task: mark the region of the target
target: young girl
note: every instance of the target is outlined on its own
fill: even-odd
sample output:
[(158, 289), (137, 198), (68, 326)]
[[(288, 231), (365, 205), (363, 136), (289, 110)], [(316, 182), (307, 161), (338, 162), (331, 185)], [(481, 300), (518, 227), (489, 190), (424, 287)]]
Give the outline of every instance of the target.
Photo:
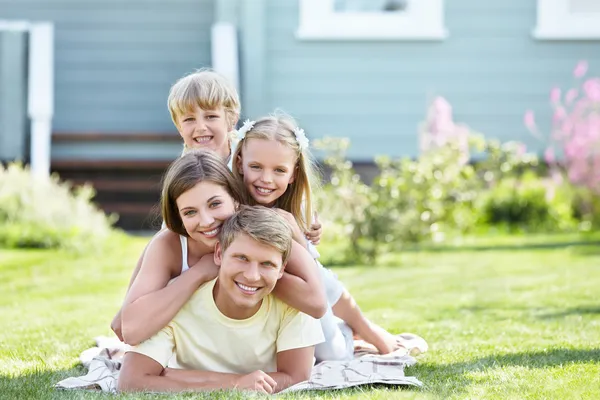
[[(220, 157), (211, 151), (195, 150), (189, 152), (176, 162), (189, 179), (179, 180), (177, 185), (163, 187), (161, 205), (162, 214), (167, 228), (158, 233), (147, 246), (140, 270), (129, 290), (121, 310), (122, 320), (122, 334), (127, 344), (137, 344), (153, 335), (169, 323), (200, 285), (216, 277), (217, 271), (212, 255), (222, 222), (234, 213), (236, 206), (244, 202), (243, 192)], [(326, 302), (317, 269), (312, 267), (313, 263), (308, 251), (295, 242), (285, 271), (273, 293), (287, 304), (316, 318), (320, 318), (326, 311)], [(185, 196), (204, 199), (202, 209), (190, 209), (183, 207), (181, 201)], [(166, 182), (172, 181), (167, 174)]]
[[(288, 219), (294, 232), (295, 240), (312, 248), (303, 236), (311, 222), (312, 210), (312, 189), (316, 180), (314, 164), (310, 156), (308, 147), (309, 143), (303, 130), (298, 128), (290, 117), (264, 117), (257, 121), (247, 121), (239, 131), (239, 142), (233, 156), (236, 164), (234, 175), (245, 187), (251, 205), (259, 204), (269, 207), (275, 207)], [(414, 349), (413, 354), (426, 350), (426, 343), (416, 335), (406, 334), (396, 336), (369, 321), (362, 313), (353, 298), (331, 271), (324, 268), (317, 262), (320, 268), (329, 306), (328, 312), (321, 320), (326, 342), (317, 346), (315, 355), (318, 360), (343, 360), (353, 357), (353, 333), (374, 346), (383, 355), (402, 347)], [(332, 315), (341, 319), (343, 323), (336, 323)], [(311, 251), (317, 259), (319, 253)]]

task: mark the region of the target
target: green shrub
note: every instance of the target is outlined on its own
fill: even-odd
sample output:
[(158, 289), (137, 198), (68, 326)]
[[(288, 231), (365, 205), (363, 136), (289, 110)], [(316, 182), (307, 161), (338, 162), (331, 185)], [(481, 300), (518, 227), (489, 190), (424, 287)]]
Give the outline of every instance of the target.
[(74, 188), (69, 184), (60, 182), (57, 176), (47, 178), (35, 177), (25, 168), (18, 164), (10, 164), (5, 168), (0, 165), (0, 247), (12, 247), (61, 248), (76, 251), (82, 251), (102, 247), (106, 239), (110, 236), (116, 217), (112, 216), (108, 217), (90, 202), (94, 194), (93, 188), (86, 186)]
[(576, 228), (576, 221), (573, 214), (572, 203), (572, 197), (566, 188), (553, 186), (552, 182), (545, 180), (530, 172), (525, 174), (521, 177), (510, 177), (502, 179), (496, 186), (481, 195), (480, 204), (481, 216), (483, 224), (502, 227), (512, 232), (518, 231), (525, 232), (551, 232), (572, 230)]
[(359, 243), (364, 242), (362, 228), (366, 221), (365, 209), (369, 206), (372, 199), (370, 187), (362, 182), (358, 174), (354, 171), (352, 163), (346, 159), (346, 152), (350, 144), (350, 140), (343, 138), (333, 138), (328, 137), (314, 141), (314, 146), (325, 152), (324, 164), (330, 169), (331, 173), (327, 184), (323, 186), (322, 190), (316, 193), (316, 202), (318, 206), (320, 218), (326, 227), (326, 241), (343, 243), (335, 258), (335, 263), (346, 263), (358, 260), (364, 259), (363, 248)]
[(491, 227), (515, 231), (537, 232), (582, 230), (587, 232), (600, 222), (600, 199), (554, 178), (541, 178), (549, 173), (535, 155), (526, 152), (525, 146), (518, 142), (502, 143), (473, 131), (465, 125), (453, 122), (450, 104), (442, 98), (436, 98), (428, 111), (426, 119), (421, 126), (420, 137), (421, 151), (417, 158), (392, 159), (383, 155), (375, 159), (379, 172), (370, 187), (362, 182), (345, 156), (350, 143), (348, 139), (326, 138), (316, 142), (316, 147), (326, 153), (325, 164), (332, 171), (330, 181), (325, 184), (319, 199), (327, 236), (334, 236), (333, 242), (346, 243), (348, 248), (344, 251), (350, 261), (375, 262), (381, 253), (400, 250), (407, 245), (425, 241), (440, 242), (466, 234), (486, 232)]

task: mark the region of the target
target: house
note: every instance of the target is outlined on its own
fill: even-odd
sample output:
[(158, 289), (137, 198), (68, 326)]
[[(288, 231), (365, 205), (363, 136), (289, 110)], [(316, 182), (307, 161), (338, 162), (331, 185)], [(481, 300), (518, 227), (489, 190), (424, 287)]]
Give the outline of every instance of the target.
[[(225, 48), (231, 63), (221, 62), (226, 71), (239, 79), (243, 118), (261, 116), (279, 107), (295, 116), (310, 136), (346, 136), (353, 141), (348, 157), (357, 162), (370, 162), (376, 154), (414, 156), (418, 150), (418, 124), (424, 117), (429, 100), (441, 94), (453, 104), (455, 119), (489, 136), (505, 140), (521, 140), (535, 150), (540, 146), (522, 126), (525, 109), (533, 109), (540, 118), (550, 119), (549, 92), (552, 86), (571, 83), (571, 71), (579, 59), (588, 59), (592, 73), (600, 71), (600, 4), (593, 0), (507, 0), (500, 2), (469, 0), (2, 0), (0, 20), (51, 21), (54, 25), (55, 89), (51, 147), (51, 169), (76, 182), (91, 180), (98, 189), (98, 200), (106, 210), (122, 213), (122, 227), (139, 228), (141, 219), (156, 202), (158, 179), (168, 162), (178, 155), (182, 146), (165, 107), (169, 86), (181, 76), (197, 68), (212, 65)], [(218, 35), (210, 35), (217, 26), (234, 27), (238, 38), (221, 46)], [(7, 107), (14, 107), (0, 81), (0, 129), (6, 126)], [(6, 45), (10, 40), (4, 32), (0, 53), (0, 74), (7, 64)]]

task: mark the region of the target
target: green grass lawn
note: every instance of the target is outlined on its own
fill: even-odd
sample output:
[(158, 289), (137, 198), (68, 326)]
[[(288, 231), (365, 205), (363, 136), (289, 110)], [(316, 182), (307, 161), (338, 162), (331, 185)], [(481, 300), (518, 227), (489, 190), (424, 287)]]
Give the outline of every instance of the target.
[[(407, 374), (417, 376), (426, 386), (421, 389), (371, 388), (304, 395), (303, 398), (402, 399), (424, 398), (479, 399), (600, 399), (600, 243), (578, 243), (580, 238), (562, 237), (558, 240), (540, 237), (532, 239), (511, 238), (483, 244), (471, 243), (465, 248), (447, 248), (407, 252), (385, 261), (394, 267), (355, 267), (336, 268), (340, 278), (354, 295), (368, 316), (393, 332), (412, 331), (428, 339), (431, 348)], [(109, 324), (120, 303), (132, 269), (147, 239), (143, 238), (125, 238), (104, 254), (80, 257), (56, 251), (33, 250), (29, 251), (0, 250), (0, 399), (78, 398), (108, 398), (98, 393), (56, 391), (51, 387), (60, 379), (85, 373), (77, 361), (79, 353), (92, 345), (94, 336), (110, 334)], [(190, 394), (175, 396), (139, 395), (118, 398), (192, 398)], [(240, 393), (221, 393), (220, 398), (245, 398)]]

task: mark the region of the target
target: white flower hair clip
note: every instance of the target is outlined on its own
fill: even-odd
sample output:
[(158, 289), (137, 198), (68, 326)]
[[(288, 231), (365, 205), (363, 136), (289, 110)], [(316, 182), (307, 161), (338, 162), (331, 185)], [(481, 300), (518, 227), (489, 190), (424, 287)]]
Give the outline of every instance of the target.
[(294, 129), (294, 133), (299, 145), (301, 151), (309, 147), (309, 139), (307, 138), (304, 130), (300, 128), (297, 127)]
[(254, 127), (255, 121), (250, 121), (252, 120), (247, 119), (242, 126), (237, 132), (238, 140), (240, 141), (244, 139), (247, 133), (248, 132)]

